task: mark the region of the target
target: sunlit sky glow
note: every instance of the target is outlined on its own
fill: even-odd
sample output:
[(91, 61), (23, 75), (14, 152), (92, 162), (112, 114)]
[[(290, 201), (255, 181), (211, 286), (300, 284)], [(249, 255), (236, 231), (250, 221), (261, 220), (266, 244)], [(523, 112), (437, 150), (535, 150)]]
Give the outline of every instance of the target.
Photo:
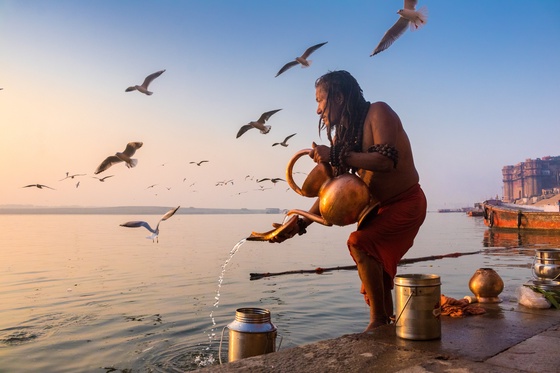
[[(286, 165), (295, 151), (310, 147), (311, 142), (327, 143), (326, 134), (318, 135), (314, 80), (329, 70), (346, 69), (358, 79), (368, 101), (385, 101), (398, 112), (411, 140), (417, 166), (431, 209), (467, 206), (502, 193), (501, 167), (531, 158), (559, 155), (560, 111), (560, 2), (555, 0), (483, 1), (418, 1), (429, 8), (428, 23), (421, 31), (407, 32), (387, 50), (373, 57), (368, 57), (386, 31), (397, 19), (403, 1), (393, 0), (329, 2), (321, 1), (34, 1), (0, 1), (0, 185), (0, 205), (85, 206), (147, 205), (240, 208), (305, 208), (313, 202), (287, 189), (287, 184), (255, 183), (256, 178), (284, 177)], [(129, 141), (145, 142), (135, 155), (139, 165), (131, 170), (119, 163), (98, 176), (116, 175), (102, 183), (92, 178), (94, 170), (104, 158), (124, 149)], [(260, 116), (264, 111), (283, 108), (268, 121), (273, 128), (266, 136), (253, 129), (236, 140), (238, 128)], [(276, 71), (311, 45), (329, 41), (312, 55), (310, 68), (295, 67), (275, 78)], [(151, 84), (152, 97), (136, 92), (124, 93), (128, 86), (141, 83), (146, 75), (162, 69), (167, 71)], [(307, 172), (314, 164), (303, 158), (295, 168)], [(287, 147), (270, 146), (295, 132)], [(21, 187), (39, 182), (57, 190)], [(67, 172), (88, 174), (79, 178), (62, 180)], [(234, 185), (216, 186), (216, 182), (233, 179)], [(199, 167), (189, 161), (210, 160)]]

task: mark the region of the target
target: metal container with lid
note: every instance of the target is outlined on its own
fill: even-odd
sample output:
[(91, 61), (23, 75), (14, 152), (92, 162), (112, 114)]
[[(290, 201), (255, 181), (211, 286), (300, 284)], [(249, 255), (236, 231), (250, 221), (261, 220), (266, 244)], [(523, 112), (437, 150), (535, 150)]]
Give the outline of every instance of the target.
[(440, 318), (441, 310), (441, 293), (440, 289), (441, 283), (439, 275), (430, 274), (406, 274), (396, 276), (394, 281), (395, 285), (396, 311), (396, 318), (395, 323), (397, 336), (404, 339), (419, 340), (429, 340), (441, 338), (441, 322)]
[(238, 308), (236, 312), (234, 321), (227, 325), (229, 332), (229, 340), (228, 361), (230, 362), (249, 357), (268, 353), (276, 351), (276, 345), (277, 329), (271, 321), (271, 314), (269, 310), (258, 308)]

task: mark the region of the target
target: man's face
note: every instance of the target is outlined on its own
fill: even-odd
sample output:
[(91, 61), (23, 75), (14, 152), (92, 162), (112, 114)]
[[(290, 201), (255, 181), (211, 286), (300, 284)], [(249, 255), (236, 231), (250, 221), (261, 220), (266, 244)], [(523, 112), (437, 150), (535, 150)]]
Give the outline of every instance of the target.
[(328, 94), (323, 87), (320, 86), (316, 88), (317, 113), (321, 118), (324, 123), (329, 129), (332, 123), (337, 124), (340, 120), (341, 108), (341, 104), (334, 98), (329, 99)]

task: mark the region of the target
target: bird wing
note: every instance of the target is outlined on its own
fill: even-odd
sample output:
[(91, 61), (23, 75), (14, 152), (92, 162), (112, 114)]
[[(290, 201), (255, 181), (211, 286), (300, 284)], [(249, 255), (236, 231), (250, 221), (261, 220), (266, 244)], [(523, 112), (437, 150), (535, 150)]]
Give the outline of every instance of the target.
[(304, 59), (306, 59), (316, 50), (327, 43), (328, 42), (322, 42), (324, 43), (320, 43), (308, 48), (301, 57)]
[(200, 166), (202, 163), (209, 162), (208, 160), (203, 160), (199, 162), (196, 164)]
[(386, 49), (405, 32), (408, 26), (409, 22), (408, 20), (400, 16), (396, 23), (386, 32), (378, 45), (370, 56), (373, 56), (385, 50)]
[(292, 137), (296, 135), (296, 133), (295, 133), (293, 134), (292, 134), (286, 137), (284, 141), (284, 143), (286, 142)]
[(159, 226), (161, 222), (168, 219), (175, 214), (175, 213), (180, 207), (181, 206), (177, 206), (176, 208), (170, 210), (165, 214), (162, 217), (159, 221), (156, 227), (155, 231), (158, 232), (159, 232)]
[(263, 124), (274, 114), (283, 109), (278, 109), (274, 110), (263, 113), (257, 121), (259, 123)]
[(166, 213), (164, 214), (160, 220), (161, 221), (167, 220), (168, 219), (176, 213), (176, 212), (180, 207), (181, 206), (177, 206), (176, 208), (170, 210)]
[(404, 0), (404, 8), (406, 9), (415, 10), (415, 8), (417, 4), (418, 0)]
[(127, 155), (128, 157), (132, 157), (135, 153), (135, 151), (141, 147), (142, 147), (143, 143), (144, 142), (129, 142), (123, 152), (123, 154)]
[(109, 156), (98, 166), (94, 173), (94, 174), (98, 174), (106, 170), (114, 164), (121, 162), (122, 162), (122, 160), (116, 156)]
[(254, 128), (252, 124), (249, 124), (242, 126), (239, 130), (236, 136), (236, 138), (238, 138), (250, 129), (253, 128)]
[(299, 64), (298, 62), (294, 60), (284, 65), (278, 72), (275, 77), (279, 76), (281, 74), (291, 68)]
[(260, 183), (260, 182), (270, 180), (270, 178), (264, 178), (262, 179), (258, 179), (257, 182)]
[(135, 228), (140, 227), (144, 227), (148, 230), (153, 233), (156, 233), (156, 229), (155, 231), (147, 222), (143, 221), (129, 221), (119, 225), (123, 227)]
[(149, 84), (156, 78), (160, 76), (162, 73), (166, 71), (165, 69), (151, 74), (147, 76), (142, 84), (142, 85), (144, 88), (148, 88)]

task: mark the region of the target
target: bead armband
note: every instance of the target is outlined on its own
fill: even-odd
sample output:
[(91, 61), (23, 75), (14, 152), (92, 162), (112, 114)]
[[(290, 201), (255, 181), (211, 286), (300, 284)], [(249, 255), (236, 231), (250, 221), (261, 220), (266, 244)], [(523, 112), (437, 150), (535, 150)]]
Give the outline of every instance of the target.
[(387, 144), (376, 144), (371, 146), (367, 149), (368, 154), (369, 153), (376, 152), (382, 155), (387, 157), (393, 161), (394, 168), (396, 168), (398, 161), (398, 150), (393, 146), (391, 146)]

